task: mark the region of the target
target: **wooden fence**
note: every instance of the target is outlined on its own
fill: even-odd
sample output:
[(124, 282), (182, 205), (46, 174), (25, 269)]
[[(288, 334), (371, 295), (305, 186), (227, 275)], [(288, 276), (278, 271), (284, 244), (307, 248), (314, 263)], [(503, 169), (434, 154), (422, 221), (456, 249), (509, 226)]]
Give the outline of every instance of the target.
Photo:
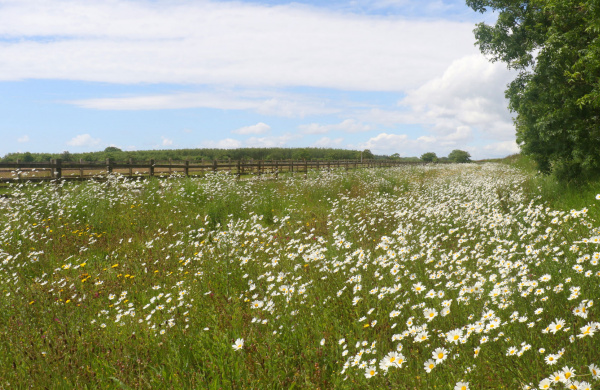
[(177, 174), (188, 176), (201, 176), (208, 172), (228, 171), (238, 176), (247, 175), (259, 175), (270, 174), (276, 177), (282, 172), (299, 173), (307, 173), (311, 170), (351, 169), (364, 168), (386, 167), (421, 164), (391, 160), (367, 160), (307, 161), (278, 160), (270, 161), (259, 160), (249, 161), (220, 161), (216, 160), (193, 164), (188, 161), (181, 161), (157, 162), (153, 160), (142, 162), (130, 160), (126, 162), (116, 162), (111, 159), (101, 162), (66, 162), (56, 158), (46, 163), (36, 162), (12, 162), (0, 163), (0, 182), (12, 182), (21, 180), (34, 181), (45, 181), (58, 179), (69, 180), (84, 180), (108, 173), (118, 173), (132, 178), (143, 177), (161, 177)]

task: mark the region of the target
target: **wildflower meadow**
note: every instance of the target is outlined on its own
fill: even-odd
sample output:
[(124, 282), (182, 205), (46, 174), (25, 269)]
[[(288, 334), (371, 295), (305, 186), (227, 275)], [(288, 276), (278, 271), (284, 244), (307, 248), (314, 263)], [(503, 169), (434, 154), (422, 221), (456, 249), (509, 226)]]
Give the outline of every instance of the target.
[(600, 295), (600, 224), (588, 210), (600, 208), (600, 194), (586, 199), (587, 208), (568, 210), (554, 209), (531, 188), (531, 175), (503, 163), (408, 166), (378, 169), (317, 171), (271, 180), (265, 176), (243, 181), (227, 173), (209, 174), (202, 178), (171, 177), (160, 180), (133, 180), (117, 175), (81, 183), (11, 183), (7, 200), (0, 203), (0, 388), (260, 389), (600, 389), (599, 299)]

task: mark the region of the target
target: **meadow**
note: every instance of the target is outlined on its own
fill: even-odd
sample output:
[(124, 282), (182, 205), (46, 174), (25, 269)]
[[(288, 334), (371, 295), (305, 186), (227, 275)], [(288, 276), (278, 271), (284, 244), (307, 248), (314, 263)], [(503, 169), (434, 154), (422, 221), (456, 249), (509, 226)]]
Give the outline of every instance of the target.
[(501, 163), (410, 166), (378, 169), (317, 171), (271, 180), (264, 176), (242, 182), (224, 171), (201, 178), (170, 177), (166, 179), (132, 180), (114, 174), (105, 182), (34, 184), (11, 184), (9, 201), (0, 202), (0, 388), (245, 389), (600, 389), (599, 315), (600, 279), (600, 194), (578, 191), (572, 197), (581, 207), (570, 209), (544, 191), (550, 188), (528, 171)]

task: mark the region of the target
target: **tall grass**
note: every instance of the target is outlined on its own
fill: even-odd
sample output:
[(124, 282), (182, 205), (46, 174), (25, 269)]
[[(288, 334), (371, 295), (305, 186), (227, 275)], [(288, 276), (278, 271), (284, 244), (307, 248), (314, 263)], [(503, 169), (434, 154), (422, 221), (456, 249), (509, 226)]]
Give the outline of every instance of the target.
[[(11, 185), (12, 199), (0, 208), (0, 388), (254, 388), (258, 389), (357, 388), (445, 389), (465, 386), (477, 389), (538, 387), (562, 367), (568, 366), (555, 388), (598, 382), (593, 370), (600, 361), (600, 352), (595, 348), (598, 316), (594, 301), (599, 295), (599, 223), (590, 215), (600, 202), (594, 194), (583, 194), (582, 206), (565, 212), (542, 197), (545, 184), (531, 174), (502, 164), (403, 167), (371, 170), (320, 172), (273, 181), (257, 180), (239, 182), (227, 174), (210, 175), (202, 180), (176, 177), (165, 180), (131, 181), (115, 175), (106, 183)], [(547, 364), (550, 357), (559, 364)]]

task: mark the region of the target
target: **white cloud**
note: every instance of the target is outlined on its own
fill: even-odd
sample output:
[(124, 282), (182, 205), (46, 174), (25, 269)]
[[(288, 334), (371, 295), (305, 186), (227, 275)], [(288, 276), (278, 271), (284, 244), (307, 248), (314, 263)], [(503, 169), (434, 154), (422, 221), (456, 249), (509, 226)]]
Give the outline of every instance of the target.
[(206, 148), (231, 149), (239, 148), (243, 146), (242, 145), (241, 141), (230, 138), (226, 138), (218, 141), (204, 141), (199, 147)]
[(287, 144), (291, 141), (301, 138), (301, 136), (293, 134), (288, 133), (280, 136), (260, 137), (251, 137), (245, 141), (245, 146), (250, 147), (283, 147), (290, 146)]
[(97, 146), (101, 144), (101, 139), (97, 138), (92, 138), (91, 134), (82, 134), (76, 136), (69, 141), (68, 140), (67, 145), (77, 147), (90, 147)]
[(161, 136), (162, 142), (161, 141), (162, 146), (168, 146), (173, 145), (173, 140), (171, 139), (169, 139), (163, 136)]
[(515, 76), (514, 72), (508, 71), (502, 63), (491, 63), (481, 55), (465, 56), (453, 62), (441, 77), (435, 78), (415, 90), (409, 91), (406, 97), (399, 103), (402, 107), (410, 109), (410, 115), (404, 112), (403, 120), (430, 124), (433, 132), (452, 138), (451, 133), (461, 133), (453, 139), (464, 138), (468, 128), (476, 128), (481, 135), (494, 139), (505, 141), (516, 138), (511, 115), (507, 107), (508, 103), (504, 96), (503, 91), (507, 85)]
[(308, 134), (320, 134), (327, 133), (333, 131), (341, 131), (349, 133), (355, 133), (369, 131), (374, 130), (373, 126), (364, 124), (357, 121), (353, 119), (347, 119), (338, 124), (326, 125), (322, 125), (317, 123), (313, 123), (306, 125), (300, 125), (299, 128), (303, 133)]
[(401, 156), (419, 156), (424, 153), (439, 148), (439, 138), (428, 136), (422, 136), (412, 140), (407, 134), (395, 134), (381, 133), (376, 136), (363, 143), (356, 146), (360, 149), (369, 149), (376, 154), (387, 154), (400, 153)]
[(237, 129), (232, 131), (232, 133), (237, 134), (243, 135), (252, 134), (263, 134), (267, 133), (271, 130), (270, 126), (262, 122), (260, 122), (255, 125), (248, 126)]
[(324, 115), (339, 112), (338, 108), (325, 106), (327, 102), (321, 99), (293, 94), (284, 94), (276, 92), (246, 90), (225, 92), (221, 91), (192, 93), (180, 93), (127, 97), (88, 99), (71, 101), (66, 102), (84, 108), (106, 110), (146, 110), (169, 109), (200, 108), (211, 108), (229, 110), (250, 110), (263, 115), (268, 115), (288, 117), (303, 117), (309, 115)]
[(328, 137), (323, 137), (313, 143), (313, 147), (330, 148), (336, 148), (341, 146), (343, 141), (344, 141), (344, 138), (338, 138), (332, 139)]
[(495, 157), (504, 157), (512, 154), (519, 153), (520, 150), (518, 144), (514, 141), (505, 141), (503, 142), (499, 142), (486, 145), (483, 147), (484, 153), (479, 152), (478, 154)]
[(28, 135), (24, 135), (16, 140), (18, 141), (16, 142), (21, 143), (26, 143), (30, 141), (30, 137)]
[(122, 83), (172, 83), (250, 86), (302, 86), (336, 88), (348, 90), (378, 90), (397, 91), (417, 87), (442, 72), (454, 59), (477, 52), (473, 44), (472, 24), (437, 20), (414, 20), (330, 11), (295, 4), (272, 6), (233, 2), (195, 1), (59, 0), (50, 2), (43, 0), (5, 0), (0, 3), (0, 35), (8, 39), (0, 43), (0, 78), (4, 80), (37, 79), (62, 79)]

